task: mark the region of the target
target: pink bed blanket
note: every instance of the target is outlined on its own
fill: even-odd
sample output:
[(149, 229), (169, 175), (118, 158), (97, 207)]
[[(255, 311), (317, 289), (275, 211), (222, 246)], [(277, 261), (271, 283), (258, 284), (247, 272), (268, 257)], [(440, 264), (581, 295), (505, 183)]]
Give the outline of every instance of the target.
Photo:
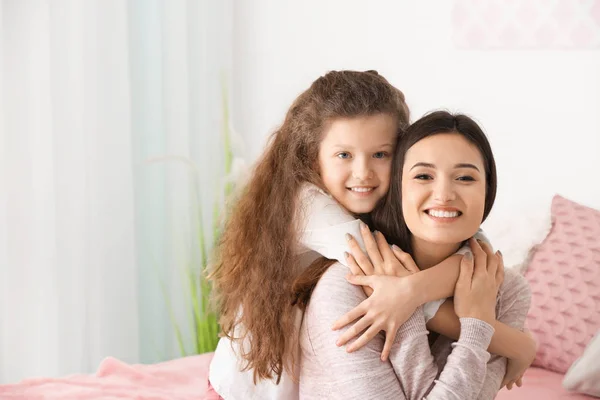
[(0, 385), (0, 399), (5, 400), (55, 400), (125, 399), (148, 400), (216, 400), (220, 398), (208, 385), (208, 367), (214, 353), (207, 353), (150, 365), (131, 365), (110, 357), (102, 361), (96, 373), (89, 375), (72, 375), (61, 378), (37, 378), (27, 379), (15, 384)]

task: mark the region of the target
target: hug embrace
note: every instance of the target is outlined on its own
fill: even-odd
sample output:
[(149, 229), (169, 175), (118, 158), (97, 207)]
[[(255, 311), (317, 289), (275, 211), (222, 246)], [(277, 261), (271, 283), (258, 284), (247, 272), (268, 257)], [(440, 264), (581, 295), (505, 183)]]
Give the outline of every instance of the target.
[(505, 267), (500, 251), (496, 251), (479, 227), (492, 209), (496, 194), (496, 167), (490, 144), (478, 124), (467, 116), (435, 111), (411, 123), (403, 93), (376, 72), (332, 71), (319, 78), (294, 101), (233, 206), (215, 254), (215, 265), (211, 274), (223, 334), (210, 367), (209, 381), (216, 392), (225, 399), (493, 399), (501, 387), (521, 386), (521, 377), (534, 359), (536, 343), (524, 329), (531, 294), (525, 278)]

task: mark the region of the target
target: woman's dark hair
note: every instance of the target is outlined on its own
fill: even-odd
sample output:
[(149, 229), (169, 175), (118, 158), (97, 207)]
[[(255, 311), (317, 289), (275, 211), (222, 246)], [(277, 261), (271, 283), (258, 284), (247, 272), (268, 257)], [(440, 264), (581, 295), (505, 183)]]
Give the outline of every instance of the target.
[(408, 228), (403, 217), (402, 202), (402, 181), (403, 167), (408, 150), (416, 143), (427, 137), (440, 134), (460, 134), (479, 149), (484, 162), (486, 181), (486, 197), (482, 222), (487, 218), (495, 201), (497, 185), (496, 165), (492, 151), (486, 135), (475, 121), (466, 115), (458, 114), (452, 114), (446, 111), (435, 111), (424, 116), (409, 127), (398, 142), (393, 160), (390, 187), (389, 191), (376, 208), (371, 214), (372, 224), (374, 228), (384, 233), (388, 242), (395, 244), (413, 256), (412, 248), (411, 233)]

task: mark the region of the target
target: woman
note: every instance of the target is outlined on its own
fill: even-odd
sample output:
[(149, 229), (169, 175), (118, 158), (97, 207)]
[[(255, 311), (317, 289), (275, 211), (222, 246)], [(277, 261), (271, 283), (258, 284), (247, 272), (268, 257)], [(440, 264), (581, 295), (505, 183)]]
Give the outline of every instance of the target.
[[(492, 254), (490, 248), (473, 240), (469, 243), (475, 256), (475, 274), (469, 275), (470, 260), (463, 259), (460, 278), (455, 291), (455, 305), (448, 302), (444, 306), (452, 306), (459, 318), (460, 335), (457, 343), (443, 336), (429, 338), (433, 344), (430, 349), (421, 306), (398, 331), (388, 362), (379, 360), (384, 338), (380, 336), (355, 353), (349, 353), (334, 344), (339, 334), (329, 329), (338, 317), (360, 304), (366, 297), (362, 290), (343, 281), (349, 269), (337, 263), (328, 268), (315, 287), (307, 304), (301, 331), (300, 398), (424, 398), (493, 398), (499, 389), (506, 370), (506, 358), (491, 355), (487, 351), (496, 320), (522, 330), (529, 305), (529, 289), (524, 279), (508, 270), (495, 303), (502, 270), (501, 256)], [(466, 240), (474, 236), (493, 205), (496, 188), (495, 164), (488, 141), (476, 123), (466, 116), (437, 112), (423, 117), (408, 129), (396, 151), (392, 175), (402, 180), (392, 179), (390, 189), (383, 203), (373, 214), (373, 225), (385, 235), (391, 243), (397, 244), (411, 255), (421, 271), (437, 264), (462, 247)], [(349, 278), (354, 285), (368, 285), (376, 291), (399, 277), (373, 276)], [(298, 279), (306, 287), (311, 288), (309, 277), (318, 277), (319, 265), (315, 264)], [(393, 256), (380, 244), (380, 259), (387, 263)], [(378, 244), (382, 243), (382, 236), (377, 234)], [(370, 250), (370, 259), (377, 259)]]

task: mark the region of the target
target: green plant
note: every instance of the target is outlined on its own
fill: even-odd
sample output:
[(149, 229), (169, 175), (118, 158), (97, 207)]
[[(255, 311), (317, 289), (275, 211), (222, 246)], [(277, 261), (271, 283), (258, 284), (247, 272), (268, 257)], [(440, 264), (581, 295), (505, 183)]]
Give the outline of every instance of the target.
[(210, 254), (219, 238), (227, 201), (233, 192), (236, 183), (232, 173), (234, 162), (232, 143), (232, 135), (226, 86), (222, 80), (222, 97), (223, 121), (222, 128), (224, 173), (222, 177), (222, 186), (216, 194), (212, 211), (213, 223), (209, 230), (204, 224), (198, 171), (196, 164), (188, 158), (179, 156), (169, 156), (152, 159), (151, 162), (178, 161), (188, 166), (191, 172), (194, 201), (196, 205), (196, 218), (195, 225), (198, 230), (197, 234), (200, 257), (198, 266), (188, 259), (182, 272), (182, 276), (186, 298), (191, 304), (189, 317), (190, 335), (193, 339), (193, 349), (188, 352), (185, 345), (186, 337), (182, 329), (182, 325), (178, 322), (170, 300), (170, 295), (163, 281), (161, 286), (169, 315), (175, 334), (181, 356), (204, 353), (214, 351), (219, 339), (218, 334), (219, 328), (217, 315), (210, 305), (212, 286), (207, 277), (207, 270), (210, 260)]

